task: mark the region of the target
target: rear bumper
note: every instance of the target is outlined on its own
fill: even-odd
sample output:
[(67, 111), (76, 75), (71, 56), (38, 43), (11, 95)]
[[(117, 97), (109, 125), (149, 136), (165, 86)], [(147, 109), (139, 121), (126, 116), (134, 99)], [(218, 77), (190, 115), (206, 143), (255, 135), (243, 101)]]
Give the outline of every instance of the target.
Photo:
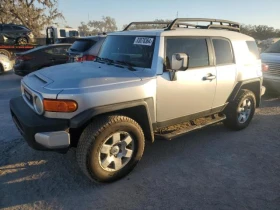
[[(25, 63), (16, 63), (14, 66), (13, 70), (15, 74), (20, 76), (24, 76), (32, 72), (33, 71), (29, 69), (28, 66), (27, 67)], [(27, 70), (28, 69), (30, 70)]]
[(280, 77), (279, 79), (275, 78), (265, 77), (264, 79), (264, 83), (263, 81), (264, 84), (267, 88), (271, 88), (272, 89), (280, 92)]
[(30, 147), (36, 150), (62, 150), (64, 151), (68, 149), (70, 145), (70, 136), (68, 132), (69, 124), (69, 120), (59, 119), (53, 119), (47, 118), (43, 116), (37, 115), (25, 102), (21, 96), (16, 98), (11, 99), (10, 103), (10, 107), (11, 115), (15, 124), (19, 131), (26, 141)]
[(25, 76), (33, 71), (25, 70), (19, 70), (14, 68), (14, 70), (13, 68), (14, 74), (21, 76)]

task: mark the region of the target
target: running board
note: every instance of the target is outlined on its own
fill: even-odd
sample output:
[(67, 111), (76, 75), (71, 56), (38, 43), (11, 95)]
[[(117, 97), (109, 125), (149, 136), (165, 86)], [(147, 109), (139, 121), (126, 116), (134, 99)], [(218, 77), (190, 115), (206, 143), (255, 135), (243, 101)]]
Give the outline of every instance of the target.
[(226, 115), (216, 114), (211, 116), (203, 118), (199, 118), (191, 121), (179, 124), (172, 126), (167, 127), (156, 131), (155, 134), (156, 137), (165, 138), (163, 139), (171, 140), (174, 138), (176, 138), (192, 131), (194, 131), (210, 125), (215, 124), (222, 121), (226, 119)]

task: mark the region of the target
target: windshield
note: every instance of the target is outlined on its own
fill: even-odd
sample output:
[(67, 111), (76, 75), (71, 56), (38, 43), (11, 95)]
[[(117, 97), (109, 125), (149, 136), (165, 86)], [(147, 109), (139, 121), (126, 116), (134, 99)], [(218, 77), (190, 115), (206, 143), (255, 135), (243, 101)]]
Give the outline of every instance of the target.
[(278, 41), (271, 46), (266, 50), (265, 49), (265, 53), (280, 53), (280, 40)]
[(115, 61), (119, 61), (129, 63), (133, 66), (147, 68), (151, 68), (154, 50), (155, 41), (155, 37), (147, 36), (116, 36), (112, 35), (107, 37), (104, 42), (99, 54), (99, 57), (103, 59), (107, 59)]

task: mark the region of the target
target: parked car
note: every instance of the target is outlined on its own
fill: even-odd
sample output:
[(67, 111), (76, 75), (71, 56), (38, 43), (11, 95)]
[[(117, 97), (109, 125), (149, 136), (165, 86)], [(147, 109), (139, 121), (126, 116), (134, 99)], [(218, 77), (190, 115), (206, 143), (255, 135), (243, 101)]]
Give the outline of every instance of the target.
[(262, 53), (261, 52), (262, 66), (263, 64), (265, 70), (263, 76), (264, 74), (264, 83), (267, 87), (268, 88), (275, 91), (280, 92), (280, 40), (279, 40)]
[(68, 52), (69, 58), (69, 62), (76, 62), (89, 61), (93, 61), (96, 57), (106, 37), (106, 35), (99, 35), (95, 36), (91, 36), (77, 39), (72, 45), (69, 50)]
[[(233, 130), (241, 130), (247, 128), (254, 117), (255, 111), (260, 105), (262, 95), (266, 92), (262, 84), (262, 72), (258, 49), (254, 38), (240, 33), (240, 24), (231, 21), (212, 19), (197, 19), (177, 18), (164, 29), (150, 30), (127, 30), (113, 33), (107, 36), (97, 57), (93, 62), (69, 63), (58, 66), (49, 67), (24, 77), (21, 83), (22, 96), (11, 99), (10, 106), (11, 115), (19, 131), (30, 146), (35, 149), (65, 152), (71, 147), (77, 147), (76, 153), (77, 161), (81, 169), (89, 179), (104, 182), (111, 182), (119, 179), (130, 173), (140, 160), (143, 154), (145, 146), (145, 141), (155, 141), (154, 135), (170, 140), (184, 134), (215, 123), (222, 122), (229, 128)], [(208, 22), (206, 26), (196, 25), (196, 22)], [(193, 21), (195, 24), (184, 23)]]
[(55, 43), (55, 44), (68, 43), (72, 44), (80, 37), (66, 37), (64, 38), (58, 38)]
[(72, 44), (65, 43), (67, 44), (56, 44), (43, 46), (32, 49), (21, 53), (17, 53), (14, 68), (14, 73), (21, 76), (24, 76), (34, 71), (36, 71), (45, 67), (66, 63), (68, 59), (67, 51), (71, 45)]
[(0, 24), (0, 43), (5, 43), (22, 45), (34, 42), (34, 36), (31, 30), (25, 26), (21, 25), (9, 24)]
[(12, 70), (14, 61), (9, 59), (9, 57), (5, 55), (1, 54), (0, 55), (0, 74), (2, 74), (2, 73), (7, 71)]

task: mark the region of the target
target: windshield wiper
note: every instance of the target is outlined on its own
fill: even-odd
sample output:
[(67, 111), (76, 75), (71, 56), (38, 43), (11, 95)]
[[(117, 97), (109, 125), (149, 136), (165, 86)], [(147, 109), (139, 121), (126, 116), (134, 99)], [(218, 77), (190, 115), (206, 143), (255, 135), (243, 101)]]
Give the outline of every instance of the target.
[(102, 58), (97, 56), (96, 59), (96, 61), (103, 62), (107, 62), (107, 64), (112, 65), (114, 62), (114, 60), (106, 58)]
[(131, 63), (126, 61), (121, 61), (117, 60), (114, 62), (121, 64), (123, 64), (127, 66), (129, 70), (134, 71), (136, 71), (136, 69), (132, 67), (135, 65)]
[(95, 61), (100, 63), (104, 63), (102, 64), (107, 63), (109, 65), (113, 65), (117, 67), (124, 68), (123, 66), (117, 64), (114, 60), (107, 58), (102, 58), (97, 56)]

